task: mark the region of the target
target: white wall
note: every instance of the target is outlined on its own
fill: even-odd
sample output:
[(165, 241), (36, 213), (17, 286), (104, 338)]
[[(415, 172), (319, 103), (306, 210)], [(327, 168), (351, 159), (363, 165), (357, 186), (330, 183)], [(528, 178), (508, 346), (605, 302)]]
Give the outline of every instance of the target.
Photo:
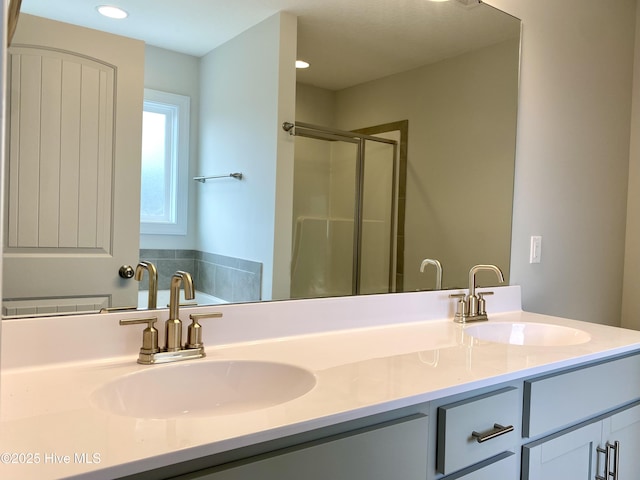
[(244, 180), (222, 179), (198, 185), (198, 249), (204, 251), (263, 263), (262, 299), (288, 298), (291, 243), (291, 225), (293, 185), (293, 138), (281, 129), (281, 123), (295, 118), (295, 86), (296, 18), (283, 12), (269, 18), (204, 56), (201, 61), (200, 162), (198, 172), (204, 176), (241, 172), (245, 175)]
[(188, 228), (187, 235), (141, 235), (140, 242), (140, 248), (174, 249), (194, 249), (196, 244), (197, 218), (196, 186), (192, 179), (197, 173), (199, 115), (200, 87), (199, 83), (200, 79), (199, 70), (200, 58), (151, 46), (146, 44), (145, 51), (145, 76), (144, 83), (146, 88), (187, 96), (191, 98), (190, 111), (190, 131), (188, 189), (189, 193), (188, 208)]
[[(525, 310), (614, 325), (620, 324), (624, 256), (632, 76), (636, 0), (489, 0), (486, 2), (523, 20), (521, 81), (518, 120), (511, 270), (511, 283), (521, 285)], [(528, 264), (530, 235), (542, 235), (542, 263), (532, 265)]]

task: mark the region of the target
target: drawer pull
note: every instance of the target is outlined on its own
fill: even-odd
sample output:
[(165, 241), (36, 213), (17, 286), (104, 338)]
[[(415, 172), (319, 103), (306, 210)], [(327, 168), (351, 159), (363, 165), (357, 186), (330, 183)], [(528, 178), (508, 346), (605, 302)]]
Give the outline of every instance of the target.
[(478, 443), (482, 443), (502, 435), (510, 432), (514, 430), (513, 425), (505, 426), (495, 423), (493, 429), (485, 433), (481, 433), (473, 431), (471, 435), (475, 438)]

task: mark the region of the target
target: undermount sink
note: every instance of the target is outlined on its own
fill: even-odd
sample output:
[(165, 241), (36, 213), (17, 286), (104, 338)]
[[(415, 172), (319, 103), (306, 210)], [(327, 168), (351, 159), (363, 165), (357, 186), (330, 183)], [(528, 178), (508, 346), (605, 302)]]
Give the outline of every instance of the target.
[(257, 410), (287, 402), (305, 394), (315, 386), (316, 380), (313, 373), (295, 366), (271, 362), (251, 361), (196, 361), (190, 363), (151, 366), (147, 369), (120, 377), (107, 383), (92, 393), (91, 402), (99, 408), (118, 415), (141, 418), (158, 419), (192, 416), (200, 417), (233, 414)]
[(491, 342), (515, 345), (532, 346), (562, 346), (575, 345), (588, 342), (591, 337), (587, 332), (569, 327), (538, 323), (493, 323), (489, 322), (475, 325), (465, 328), (465, 333), (477, 339)]

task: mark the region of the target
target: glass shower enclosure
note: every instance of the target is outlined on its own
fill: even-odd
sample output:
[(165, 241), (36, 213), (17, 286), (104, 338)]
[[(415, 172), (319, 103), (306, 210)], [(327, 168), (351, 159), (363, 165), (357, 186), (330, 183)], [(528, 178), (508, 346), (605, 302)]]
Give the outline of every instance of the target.
[(298, 122), (284, 125), (295, 137), (293, 223), (293, 245), (291, 269), (291, 298), (303, 298), (394, 292), (395, 288), (396, 268), (396, 249), (398, 153), (398, 141), (390, 135), (372, 136)]

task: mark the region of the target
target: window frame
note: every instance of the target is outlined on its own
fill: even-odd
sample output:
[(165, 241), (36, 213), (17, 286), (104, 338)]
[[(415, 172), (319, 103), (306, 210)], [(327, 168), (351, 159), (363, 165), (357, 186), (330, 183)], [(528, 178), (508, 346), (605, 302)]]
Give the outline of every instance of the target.
[(171, 138), (166, 142), (171, 146), (170, 151), (171, 160), (170, 164), (171, 178), (165, 178), (165, 189), (171, 196), (170, 204), (171, 212), (167, 221), (143, 221), (140, 211), (140, 233), (152, 235), (187, 235), (188, 205), (188, 193), (190, 118), (190, 97), (186, 96), (152, 89), (145, 88), (143, 111), (158, 113), (162, 110), (169, 110), (174, 113), (168, 120), (172, 123)]

